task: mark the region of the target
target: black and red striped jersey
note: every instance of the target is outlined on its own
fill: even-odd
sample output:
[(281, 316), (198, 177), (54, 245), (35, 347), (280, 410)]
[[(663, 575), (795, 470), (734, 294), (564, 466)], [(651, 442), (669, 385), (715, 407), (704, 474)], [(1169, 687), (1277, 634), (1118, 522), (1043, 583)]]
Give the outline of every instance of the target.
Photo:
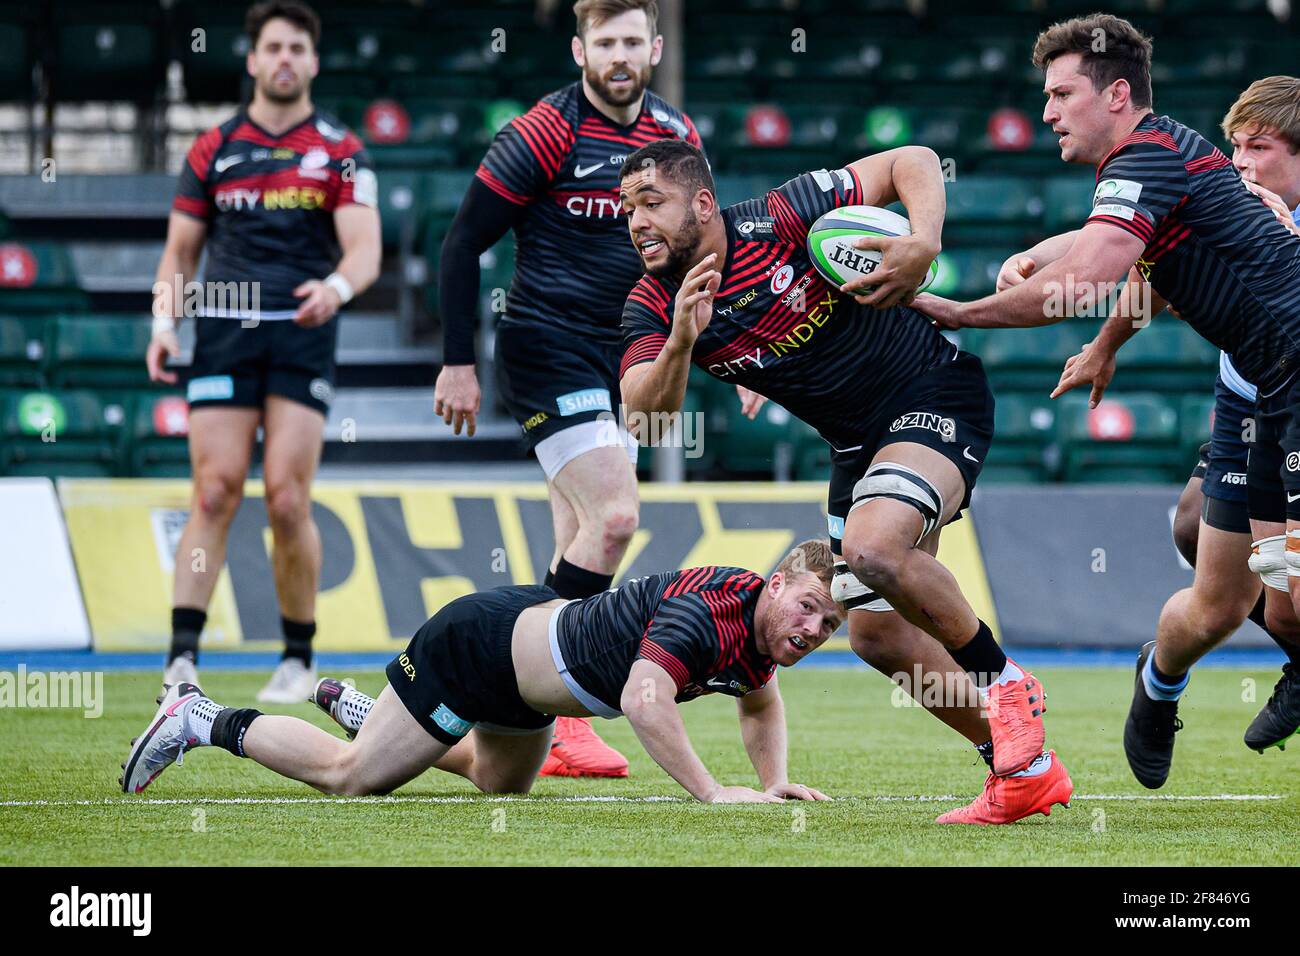
[(557, 647), (571, 681), (565, 680), (581, 700), (602, 717), (621, 714), (620, 699), (635, 660), (651, 660), (670, 674), (676, 685), (675, 699), (681, 703), (712, 692), (741, 697), (766, 685), (775, 672), (776, 663), (756, 650), (754, 631), (755, 609), (765, 581), (756, 573), (735, 567), (711, 566), (662, 573), (633, 579), (607, 591), (561, 607), (555, 627)]
[[(359, 138), (329, 115), (318, 111), (277, 137), (262, 129), (242, 110), (230, 120), (201, 134), (191, 147), (183, 165), (173, 209), (207, 222), (205, 281), (209, 283), (258, 282), (260, 319), (291, 319), (300, 302), (291, 291), (307, 279), (324, 279), (335, 269), (340, 253), (332, 215), (335, 209), (350, 204), (377, 206), (377, 183), (372, 163)], [(204, 313), (246, 318), (240, 310), (208, 309)]]
[[(854, 170), (849, 168), (806, 173), (759, 197), (723, 209), (727, 240), (726, 260), (710, 323), (694, 344), (692, 362), (715, 377), (754, 389), (818, 430), (832, 446), (843, 448), (857, 444), (887, 399), (922, 372), (952, 358), (956, 351), (923, 314), (904, 306), (881, 311), (860, 304), (825, 281), (813, 266), (806, 247), (807, 231), (820, 216), (834, 208), (862, 203), (863, 190)], [(624, 354), (619, 377), (635, 364), (655, 360), (667, 340), (680, 281), (644, 276), (629, 295), (624, 309)]]
[(637, 120), (621, 127), (590, 104), (579, 81), (549, 95), (502, 129), (496, 136), (475, 175), (503, 198), (524, 207), (515, 223), (515, 270), (501, 323), (557, 328), (582, 334), (610, 344), (617, 343), (623, 300), (644, 270), (631, 242), (619, 197), (619, 170), (627, 155), (652, 141), (677, 138), (700, 148), (701, 140), (690, 118), (647, 90)]
[(1300, 244), (1257, 197), (1249, 193), (1226, 155), (1193, 130), (1165, 116), (1146, 115), (1129, 137), (1117, 145), (1099, 165), (1090, 222), (1104, 223), (1130, 232), (1147, 243), (1137, 265), (1157, 292), (1203, 337), (1230, 354), (1240, 373), (1269, 395), (1294, 375), (1300, 350)]

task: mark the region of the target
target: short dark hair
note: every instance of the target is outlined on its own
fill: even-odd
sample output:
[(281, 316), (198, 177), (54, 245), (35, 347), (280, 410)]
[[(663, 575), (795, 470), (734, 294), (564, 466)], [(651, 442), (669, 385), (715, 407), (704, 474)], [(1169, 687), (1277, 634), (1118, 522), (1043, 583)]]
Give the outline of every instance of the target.
[(1098, 92), (1119, 79), (1125, 79), (1131, 88), (1131, 103), (1139, 109), (1149, 109), (1152, 104), (1151, 70), (1152, 41), (1127, 20), (1107, 14), (1094, 14), (1057, 22), (1038, 35), (1033, 51), (1033, 65), (1044, 71), (1050, 62), (1062, 54), (1077, 53), (1082, 55), (1080, 71), (1091, 79), (1094, 91)]
[(659, 11), (657, 0), (578, 0), (573, 7), (576, 20), (576, 29), (579, 37), (584, 39), (588, 28), (629, 11), (641, 9), (645, 12), (651, 39), (656, 35)]
[(638, 149), (627, 157), (620, 170), (620, 180), (644, 169), (647, 165), (651, 165), (669, 179), (686, 187), (688, 196), (694, 196), (699, 189), (705, 189), (716, 196), (716, 187), (707, 160), (699, 149), (683, 140), (673, 139), (655, 140)]
[(256, 47), (260, 34), (267, 22), (273, 19), (284, 19), (305, 32), (311, 37), (313, 48), (318, 47), (321, 28), (320, 19), (313, 9), (299, 0), (266, 0), (253, 5), (247, 12), (245, 22), (245, 30), (252, 46)]

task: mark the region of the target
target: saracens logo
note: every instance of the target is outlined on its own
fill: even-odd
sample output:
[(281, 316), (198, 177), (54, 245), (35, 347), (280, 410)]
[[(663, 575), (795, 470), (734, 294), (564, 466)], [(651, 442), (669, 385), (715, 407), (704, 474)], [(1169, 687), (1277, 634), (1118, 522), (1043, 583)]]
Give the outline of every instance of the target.
[(955, 434), (955, 420), (949, 417), (943, 417), (934, 413), (912, 412), (903, 415), (893, 421), (888, 430), (892, 433), (911, 428), (922, 428), (936, 432), (944, 442), (950, 442), (954, 440)]
[(787, 264), (781, 268), (773, 275), (770, 286), (772, 293), (779, 295), (787, 289), (793, 279), (794, 273), (793, 267)]

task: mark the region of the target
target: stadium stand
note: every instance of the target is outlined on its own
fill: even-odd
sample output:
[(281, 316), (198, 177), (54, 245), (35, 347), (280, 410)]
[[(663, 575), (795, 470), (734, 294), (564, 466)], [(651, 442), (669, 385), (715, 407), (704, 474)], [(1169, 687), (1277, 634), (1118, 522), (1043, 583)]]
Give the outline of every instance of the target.
[[(5, 389), (3, 474), (64, 467), (91, 473), (169, 474), (184, 470), (183, 439), (169, 391), (150, 387), (142, 374), (150, 290), (180, 160), (196, 133), (228, 115), (247, 90), (240, 5), (221, 10), (195, 0), (59, 0), (0, 12), (0, 101), (23, 108), (0, 113), (7, 175), (0, 175), (0, 388)], [(999, 0), (976, 11), (957, 0), (869, 0), (847, 5), (837, 0), (692, 0), (685, 14), (684, 104), (705, 139), (723, 203), (754, 195), (797, 173), (910, 141), (935, 148), (949, 177), (947, 227), (936, 292), (965, 299), (987, 292), (1007, 254), (1080, 223), (1091, 201), (1092, 173), (1061, 164), (1053, 138), (1041, 122), (1041, 77), (1028, 63), (1028, 40), (1047, 17), (1036, 0)], [(495, 404), (490, 369), (482, 370), (485, 414), (473, 446), (458, 444), (432, 414), (432, 386), (439, 361), (436, 274), (440, 243), (481, 154), (495, 132), (539, 96), (572, 80), (567, 6), (544, 25), (532, 0), (499, 0), (471, 5), (325, 0), (317, 4), (325, 24), (315, 101), (364, 137), (380, 172), (386, 274), (342, 322), (338, 402), (329, 423), (326, 461), (418, 461), (455, 456), (518, 458), (517, 432)], [(962, 344), (983, 357), (998, 397), (998, 438), (985, 477), (994, 481), (1099, 480), (1099, 476), (1179, 479), (1205, 423), (1216, 355), (1179, 321), (1163, 316), (1125, 348), (1107, 412), (1046, 400), (1064, 359), (1089, 339), (1097, 321), (1078, 318), (1044, 330), (962, 334)], [(1216, 138), (1219, 119), (1238, 91), (1257, 76), (1294, 71), (1295, 22), (1277, 23), (1263, 0), (1121, 0), (1105, 5), (1158, 36), (1156, 107)], [(687, 463), (690, 477), (767, 474), (783, 479), (823, 476), (829, 458), (808, 432), (771, 405), (753, 423), (738, 418), (734, 391), (692, 380), (691, 396), (706, 413), (710, 454)], [(513, 267), (509, 236), (484, 257), (482, 356), (490, 363), (494, 313)], [(54, 454), (26, 431), (34, 409), (58, 406), (79, 437)], [(1090, 10), (1093, 4), (1052, 4), (1053, 18)], [(108, 137), (113, 149), (78, 149), (91, 137)], [(340, 438), (349, 421), (362, 423), (351, 442)], [(504, 53), (492, 40), (499, 27), (507, 39)]]

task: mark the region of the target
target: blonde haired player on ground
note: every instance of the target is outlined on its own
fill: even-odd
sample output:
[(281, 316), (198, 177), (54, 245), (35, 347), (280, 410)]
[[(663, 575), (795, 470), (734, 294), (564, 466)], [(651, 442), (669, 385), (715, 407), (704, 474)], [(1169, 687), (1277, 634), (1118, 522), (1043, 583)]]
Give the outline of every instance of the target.
[[(827, 541), (809, 540), (796, 546), (767, 579), (735, 567), (704, 567), (644, 576), (586, 599), (563, 601), (545, 586), (511, 586), (473, 594), (451, 602), (426, 623), (387, 669), (388, 685), (375, 700), (343, 684), (328, 711), (355, 739), (349, 744), (301, 719), (220, 706), (188, 682), (168, 689), (150, 726), (132, 744), (121, 782), (124, 790), (137, 794), (189, 748), (216, 745), (329, 794), (387, 794), (432, 767), (464, 776), (485, 793), (528, 793), (549, 751), (555, 716), (626, 718), (653, 760), (695, 798), (708, 804), (828, 799), (819, 791), (787, 780), (787, 729), (775, 669), (794, 665), (822, 645), (843, 621), (844, 609), (830, 597), (835, 564)], [(690, 744), (677, 706), (713, 692), (735, 697), (743, 741), (761, 788), (721, 784), (710, 774)]]
[[(619, 322), (623, 298), (642, 273), (618, 204), (617, 173), (623, 157), (644, 143), (665, 138), (701, 142), (690, 118), (646, 88), (662, 53), (656, 0), (580, 0), (573, 6), (577, 28), (570, 47), (581, 78), (546, 96), (496, 134), (467, 192), (441, 249), (439, 289), (444, 338), (443, 365), (435, 385), (435, 412), (456, 431), (474, 434), (481, 396), (476, 371), (475, 334), (480, 288), (479, 256), (512, 229), (516, 240), (516, 268), (496, 331), (494, 357), (499, 393), (546, 474), (556, 545), (544, 582), (564, 598), (586, 597), (608, 588), (638, 525), (637, 445), (622, 426), (618, 405)], [(627, 760), (599, 739), (587, 720), (561, 718), (543, 775), (621, 777), (627, 774)]]
[(171, 643), (163, 684), (195, 683), (199, 642), (208, 605), (225, 561), (227, 534), (240, 504), (258, 427), (263, 428), (265, 501), (273, 540), (271, 560), (285, 641), (283, 657), (258, 700), (285, 703), (308, 699), (316, 682), (311, 655), (322, 546), (311, 512), (310, 489), (322, 450), (323, 430), (333, 389), (339, 310), (378, 277), (381, 253), (376, 179), (361, 141), (333, 118), (314, 109), (310, 97), (311, 82), (318, 72), (319, 19), (307, 5), (290, 1), (257, 3), (247, 13), (247, 71), (254, 80), (253, 100), (230, 120), (200, 135), (185, 159), (155, 288), (154, 332), (145, 357), (152, 380), (171, 384), (178, 379), (163, 363), (178, 354), (178, 304), (206, 246), (205, 289), (240, 288), (239, 304), (207, 302), (196, 320), (196, 343), (186, 385), (193, 484), (191, 505), (175, 561)]

